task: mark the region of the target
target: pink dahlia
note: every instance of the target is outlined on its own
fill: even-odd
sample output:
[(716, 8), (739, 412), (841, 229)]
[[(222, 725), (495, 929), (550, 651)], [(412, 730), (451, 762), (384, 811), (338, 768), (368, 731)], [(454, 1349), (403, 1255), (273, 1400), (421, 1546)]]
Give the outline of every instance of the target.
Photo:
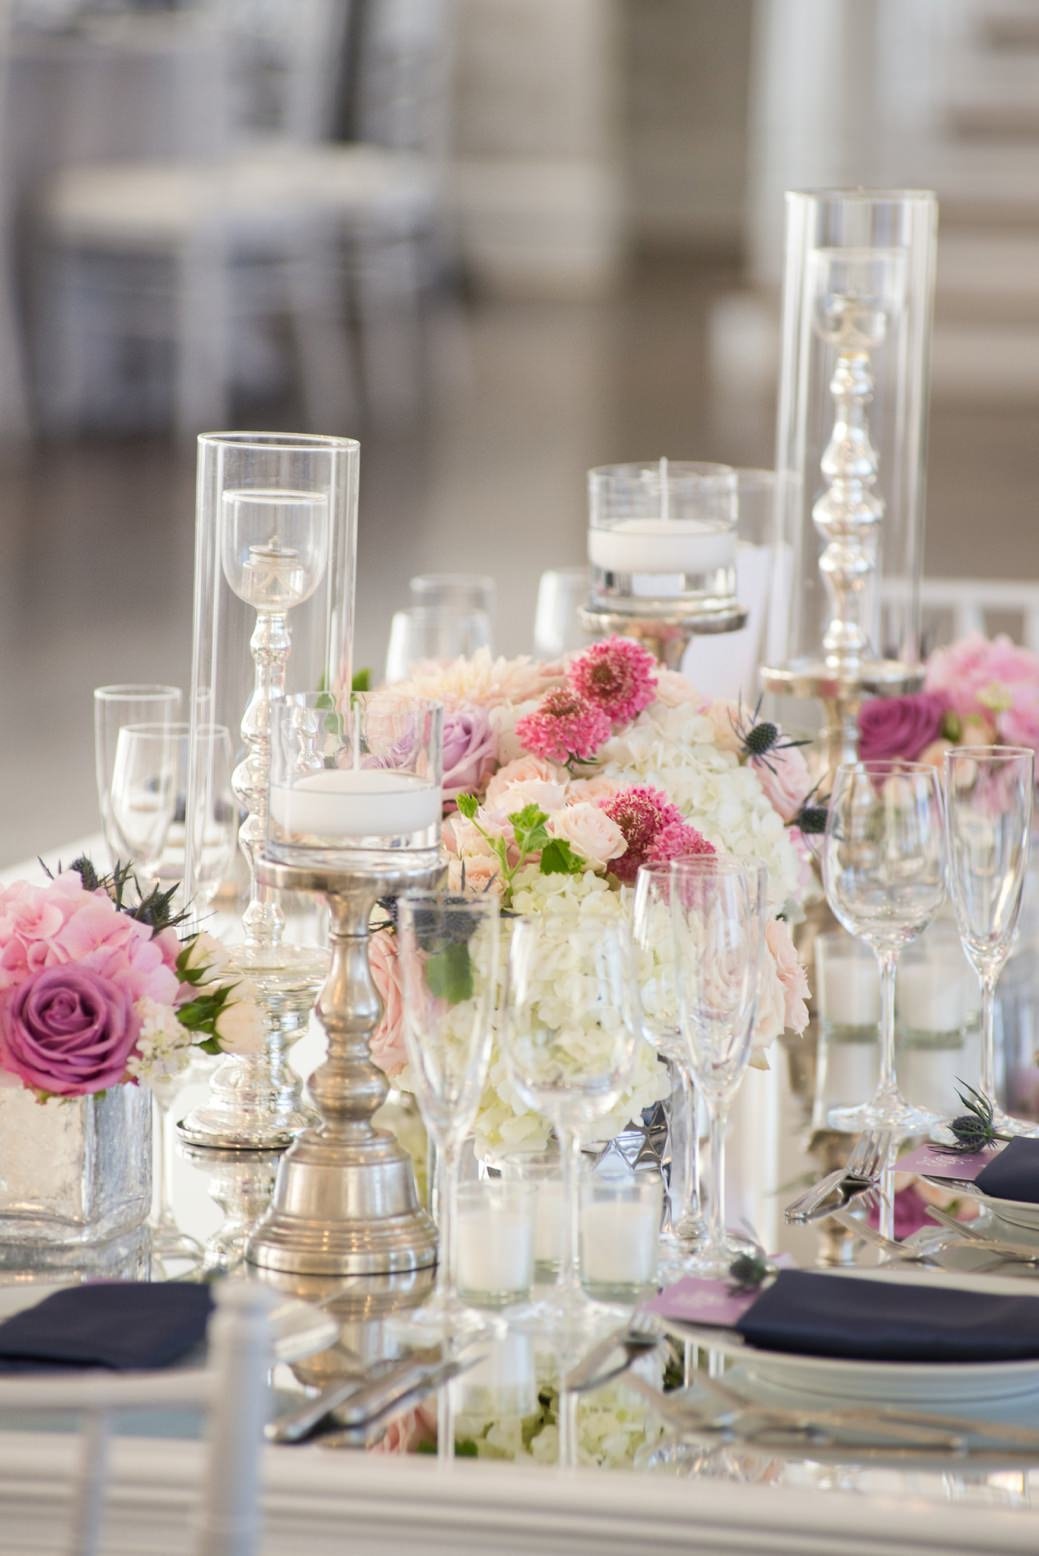
[(644, 786), (634, 786), (623, 790), (602, 804), (602, 809), (619, 827), (628, 845), (625, 853), (611, 862), (610, 869), (625, 885), (635, 881), (639, 867), (646, 862), (663, 862), (684, 854), (714, 852), (712, 846), (692, 827), (687, 824), (679, 810), (662, 791)]
[(516, 735), (528, 751), (551, 762), (564, 764), (574, 759), (590, 760), (613, 733), (610, 719), (597, 705), (588, 701), (572, 688), (561, 687), (548, 692), (534, 711), (516, 722)]
[(598, 707), (615, 723), (628, 723), (655, 700), (657, 682), (656, 661), (650, 652), (631, 640), (615, 637), (595, 643), (569, 665), (569, 681), (581, 696)]

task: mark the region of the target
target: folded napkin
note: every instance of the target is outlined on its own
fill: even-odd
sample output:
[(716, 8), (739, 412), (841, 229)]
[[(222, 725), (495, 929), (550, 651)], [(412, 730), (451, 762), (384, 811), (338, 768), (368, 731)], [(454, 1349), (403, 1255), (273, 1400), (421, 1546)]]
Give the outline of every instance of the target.
[(780, 1272), (773, 1284), (763, 1292), (733, 1327), (757, 1348), (808, 1355), (894, 1362), (994, 1362), (1039, 1358), (1039, 1297), (995, 1295), (961, 1289), (857, 1279), (798, 1270)]
[(0, 1371), (84, 1367), (101, 1367), (119, 1371), (161, 1368), (179, 1360), (203, 1340), (213, 1303), (208, 1285), (182, 1282), (114, 1282), (81, 1285), (62, 1290), (0, 1323)]
[(993, 1157), (975, 1179), (976, 1184), (985, 1194), (995, 1198), (1039, 1204), (1039, 1139), (1015, 1138), (1010, 1141), (999, 1154)]

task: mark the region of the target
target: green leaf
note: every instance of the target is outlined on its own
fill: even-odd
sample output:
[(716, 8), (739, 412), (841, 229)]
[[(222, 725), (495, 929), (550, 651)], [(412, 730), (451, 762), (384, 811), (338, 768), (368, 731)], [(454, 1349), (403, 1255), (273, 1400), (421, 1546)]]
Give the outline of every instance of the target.
[(517, 846), (523, 855), (543, 849), (550, 839), (546, 827), (548, 816), (537, 804), (531, 803), (519, 811), (509, 815), (508, 819), (512, 825)]
[(456, 1440), (454, 1447), (454, 1456), (457, 1458), (478, 1458), (478, 1448), (475, 1440), (471, 1439)]
[(364, 667), (354, 673), (351, 684), (351, 688), (352, 692), (368, 692), (371, 688), (372, 673), (370, 668)]
[(425, 970), (428, 988), (435, 997), (444, 999), (451, 1005), (457, 1004), (472, 997), (474, 988), (472, 965), (467, 944), (455, 942), (428, 957)]
[(585, 860), (577, 854), (565, 839), (550, 839), (541, 851), (540, 872), (547, 875), (554, 874), (579, 875), (585, 870)]
[(456, 798), (456, 804), (459, 812), (465, 819), (473, 820), (478, 812), (479, 802), (475, 795), (468, 793), (461, 793)]

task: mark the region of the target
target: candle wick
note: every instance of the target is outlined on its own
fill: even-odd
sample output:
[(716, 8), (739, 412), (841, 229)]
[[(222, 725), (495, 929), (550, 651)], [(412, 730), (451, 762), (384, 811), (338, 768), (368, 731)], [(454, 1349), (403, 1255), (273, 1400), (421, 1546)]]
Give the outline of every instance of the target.
[(662, 456), (659, 462), (660, 502), (660, 518), (665, 523), (669, 522), (670, 514), (668, 470), (668, 457)]

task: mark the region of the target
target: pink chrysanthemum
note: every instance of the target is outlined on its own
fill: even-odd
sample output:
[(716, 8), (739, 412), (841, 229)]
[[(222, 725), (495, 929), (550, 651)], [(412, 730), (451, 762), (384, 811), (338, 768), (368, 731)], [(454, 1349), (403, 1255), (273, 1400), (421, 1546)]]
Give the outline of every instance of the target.
[(535, 710), (516, 722), (516, 735), (528, 751), (551, 762), (565, 764), (573, 759), (590, 760), (612, 734), (611, 722), (603, 710), (570, 688), (558, 688), (548, 692)]
[(666, 863), (676, 859), (695, 855), (710, 856), (716, 853), (714, 846), (694, 827), (683, 821), (669, 823), (660, 829), (651, 843), (646, 860), (652, 863)]
[[(680, 811), (662, 791), (644, 786), (635, 786), (625, 789), (603, 803), (602, 808), (620, 828), (628, 845), (625, 853), (610, 863), (610, 870), (625, 884), (632, 884), (642, 863), (658, 859), (662, 862), (683, 853), (713, 851), (696, 830), (686, 824)], [(657, 847), (674, 848), (674, 852), (656, 853)]]
[(657, 680), (655, 658), (649, 651), (631, 640), (613, 637), (594, 644), (569, 665), (569, 677), (572, 685), (583, 698), (599, 707), (615, 723), (628, 723), (655, 699)]

